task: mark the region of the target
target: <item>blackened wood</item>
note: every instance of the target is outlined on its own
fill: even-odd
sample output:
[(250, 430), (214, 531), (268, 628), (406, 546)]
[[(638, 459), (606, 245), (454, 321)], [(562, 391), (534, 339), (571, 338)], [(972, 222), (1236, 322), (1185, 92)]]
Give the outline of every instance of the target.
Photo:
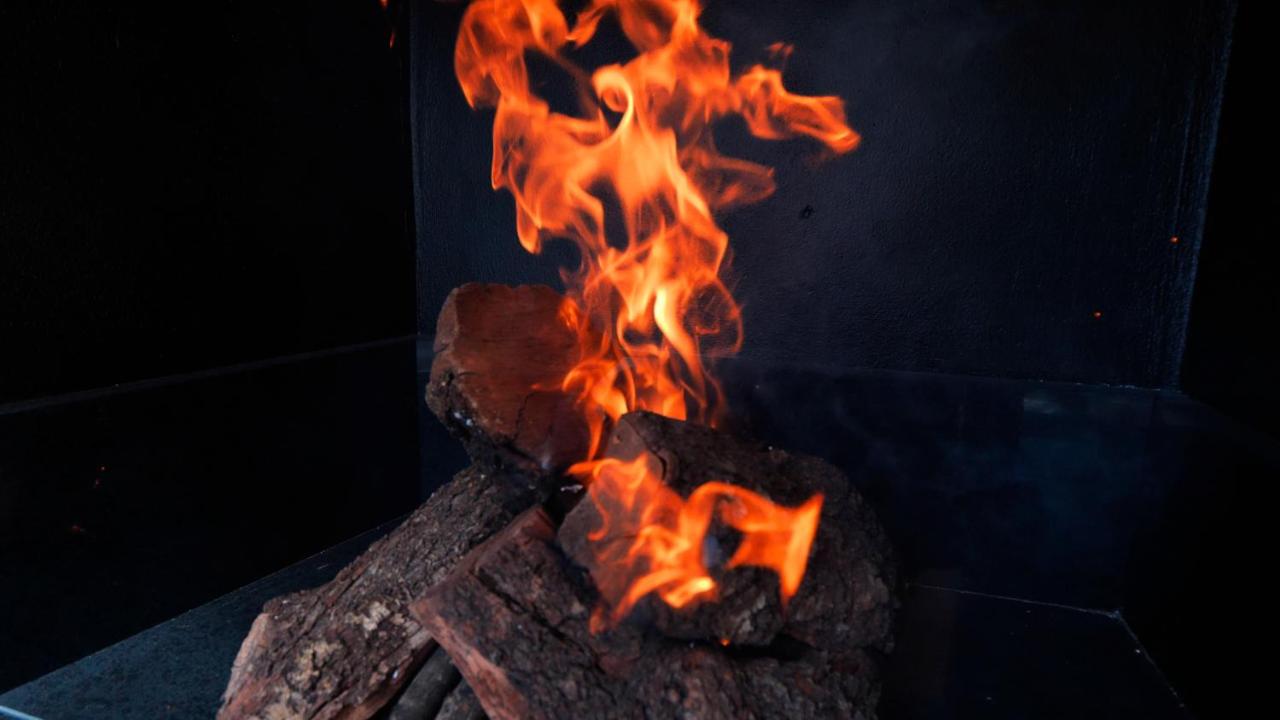
[(445, 301), (437, 323), (434, 358), (426, 394), (427, 404), (448, 429), (463, 442), (474, 462), (487, 466), (519, 468), (522, 478), (547, 477), (554, 471), (582, 459), (588, 451), (587, 430), (571, 398), (559, 390), (566, 373), (574, 366), (578, 356), (576, 331), (563, 318), (566, 299), (548, 287), (470, 283), (454, 290)]
[(464, 471), (437, 492), (392, 533), (369, 548), (326, 585), (270, 600), (254, 623), (236, 658), (218, 717), (227, 719), (288, 717), (357, 720), (369, 717), (388, 701), (434, 647), (429, 634), (408, 611), (407, 605), (448, 572), (467, 551), (506, 525), (533, 500), (531, 492), (506, 479), (473, 468)]
[(461, 677), (445, 651), (437, 646), (397, 699), (388, 716), (388, 720), (431, 720), (437, 716), (446, 698), (459, 684)]
[(486, 720), (487, 716), (474, 692), (464, 680), (458, 684), (445, 700), (435, 720)]
[(799, 647), (778, 658), (763, 651), (739, 656), (716, 645), (670, 640), (627, 625), (599, 635), (590, 632), (589, 619), (595, 598), (583, 573), (575, 571), (554, 543), (555, 528), (541, 509), (529, 511), (466, 557), (450, 574), (411, 606), (413, 612), (450, 654), (486, 712), (493, 720), (581, 718), (705, 718), (709, 719), (837, 717), (873, 718), (879, 684), (865, 676), (855, 661), (869, 659), (857, 652), (837, 664), (822, 650)]
[[(734, 645), (767, 646), (782, 636), (835, 653), (866, 650), (875, 655), (891, 651), (897, 575), (890, 545), (871, 508), (837, 469), (824, 461), (746, 442), (716, 430), (638, 411), (624, 416), (615, 427), (606, 449), (607, 456), (629, 460), (646, 453), (654, 457), (666, 484), (684, 497), (708, 481), (724, 481), (758, 492), (783, 505), (796, 507), (818, 491), (826, 497), (803, 583), (783, 612), (776, 575), (768, 570), (746, 567), (725, 570), (704, 556), (719, 585), (718, 598), (675, 610), (651, 596), (636, 611), (674, 638), (709, 641), (724, 640)], [(560, 545), (600, 581), (606, 579), (587, 534), (600, 527), (600, 515), (593, 501), (586, 497), (567, 516), (559, 532)], [(712, 545), (721, 548), (714, 555), (727, 560), (737, 539), (735, 530), (713, 524)], [(631, 543), (632, 537), (604, 536), (598, 543)]]

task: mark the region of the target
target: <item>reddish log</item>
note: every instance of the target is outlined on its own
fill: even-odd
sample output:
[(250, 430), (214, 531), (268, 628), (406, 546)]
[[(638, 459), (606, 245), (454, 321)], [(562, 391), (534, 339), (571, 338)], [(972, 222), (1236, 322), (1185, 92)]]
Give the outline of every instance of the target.
[(577, 334), (561, 316), (566, 299), (548, 287), (470, 283), (454, 290), (447, 299), (436, 324), (435, 353), (425, 399), (435, 414), (464, 445), (475, 462), (488, 467), (512, 467), (523, 471), (522, 478), (546, 478), (555, 471), (582, 459), (588, 451), (587, 430), (571, 399), (558, 389), (577, 358)]

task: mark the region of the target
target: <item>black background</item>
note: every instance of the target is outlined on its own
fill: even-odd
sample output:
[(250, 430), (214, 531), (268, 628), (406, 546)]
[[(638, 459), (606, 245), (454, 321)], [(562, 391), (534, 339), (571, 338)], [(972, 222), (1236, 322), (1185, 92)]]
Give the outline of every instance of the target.
[[(0, 689), (31, 679), (412, 509), (421, 499), (415, 342), (377, 343), (358, 352), (314, 352), (414, 333), (414, 266), (404, 45), (389, 42), (396, 20), (375, 0), (224, 0), (202, 3), (52, 0), (0, 5)], [(288, 364), (271, 359), (299, 352), (309, 358)], [(228, 373), (217, 368), (242, 362), (254, 367)], [(138, 381), (124, 393), (108, 386)]]
[(5, 3), (0, 14), (0, 403), (340, 345), (413, 332), (413, 254), (408, 196), (409, 162), (400, 51), (389, 46), (390, 25), (377, 0), (222, 1), (210, 3), (52, 0), (39, 3)]
[[(1274, 611), (1266, 595), (1250, 588), (1248, 579), (1268, 564), (1276, 466), (1258, 467), (1241, 445), (1268, 443), (1257, 430), (1280, 438), (1280, 385), (1276, 379), (1275, 325), (1280, 307), (1280, 284), (1274, 279), (1280, 256), (1276, 210), (1280, 205), (1280, 185), (1274, 180), (1275, 140), (1265, 112), (1274, 83), (1269, 32), (1276, 27), (1275, 3), (1241, 2), (1234, 27), (1202, 249), (1199, 259), (1182, 380), (1184, 392), (1244, 422), (1213, 442), (1187, 437), (1152, 442), (1152, 471), (1166, 483), (1166, 498), (1152, 504), (1152, 534), (1134, 550), (1124, 615), (1188, 702), (1205, 717), (1247, 716), (1268, 681), (1248, 661), (1222, 662), (1222, 658), (1246, 657), (1253, 642), (1272, 633)], [(1179, 472), (1178, 466), (1203, 468), (1193, 476)], [(1188, 429), (1186, 418), (1170, 414), (1170, 421)]]
[(1280, 207), (1280, 183), (1275, 182), (1276, 140), (1268, 122), (1267, 107), (1274, 83), (1268, 71), (1271, 63), (1266, 27), (1275, 27), (1275, 4), (1242, 2), (1236, 22), (1215, 156), (1203, 246), (1200, 253), (1182, 381), (1184, 391), (1280, 437), (1280, 384), (1276, 380), (1276, 327), (1280, 312), (1280, 282), (1276, 276), (1280, 263), (1280, 225), (1276, 209)]

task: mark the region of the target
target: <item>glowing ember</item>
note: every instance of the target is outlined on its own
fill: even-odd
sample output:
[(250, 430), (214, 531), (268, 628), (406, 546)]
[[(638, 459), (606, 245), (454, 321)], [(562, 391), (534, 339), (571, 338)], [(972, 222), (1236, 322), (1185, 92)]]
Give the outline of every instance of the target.
[[(764, 198), (774, 191), (772, 169), (717, 152), (710, 125), (731, 114), (742, 118), (752, 135), (770, 140), (808, 135), (839, 154), (854, 149), (860, 138), (847, 124), (840, 98), (795, 96), (784, 88), (779, 69), (756, 64), (734, 77), (729, 66), (730, 44), (707, 35), (697, 24), (701, 8), (697, 0), (592, 0), (571, 25), (554, 0), (476, 0), (465, 13), (455, 53), (455, 72), (471, 106), (495, 108), (492, 183), (515, 195), (519, 241), (535, 254), (547, 239), (569, 239), (580, 249), (581, 265), (564, 277), (568, 299), (561, 319), (579, 336), (579, 360), (562, 385), (575, 398), (591, 429), (591, 451), (574, 472), (593, 479), (589, 489), (595, 503), (628, 508), (605, 518), (612, 523), (626, 523), (636, 541), (615, 563), (628, 588), (616, 598), (617, 617), (650, 591), (676, 607), (714, 593), (715, 585), (702, 562), (702, 543), (713, 515), (744, 534), (730, 565), (761, 565), (778, 571), (784, 600), (799, 587), (822, 500), (818, 496), (796, 510), (780, 508), (754, 493), (722, 483), (709, 483), (682, 500), (643, 465), (596, 459), (606, 428), (629, 410), (643, 410), (714, 425), (724, 412), (722, 392), (702, 357), (737, 352), (742, 330), (740, 311), (719, 276), (728, 254), (728, 238), (713, 219), (713, 212)], [(589, 42), (610, 13), (639, 54), (627, 63), (602, 66), (588, 75), (566, 55)], [(578, 83), (579, 114), (557, 112), (531, 88), (527, 56), (543, 56)], [(778, 44), (768, 48), (776, 63), (784, 62), (791, 48)], [(796, 526), (802, 516), (813, 526)]]

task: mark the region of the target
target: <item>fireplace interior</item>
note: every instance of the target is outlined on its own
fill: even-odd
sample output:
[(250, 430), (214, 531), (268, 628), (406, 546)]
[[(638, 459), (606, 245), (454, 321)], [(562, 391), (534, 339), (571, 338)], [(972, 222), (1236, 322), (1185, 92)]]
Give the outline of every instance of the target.
[[(741, 349), (704, 352), (710, 386), (690, 359), (659, 363), (681, 390), (678, 412), (644, 375), (648, 339), (675, 335), (633, 320), (587, 362), (594, 286), (611, 283), (615, 323), (624, 279), (562, 272), (591, 257), (590, 232), (610, 238), (595, 251), (611, 259), (652, 215), (559, 232), (534, 254), (516, 212), (532, 197), (544, 227), (558, 210), (520, 182), (541, 170), (532, 159), (498, 192), (492, 174), (495, 110), (474, 97), (533, 94), (558, 114), (582, 101), (566, 67), (527, 50), (528, 88), (466, 83), (458, 48), (474, 9), (557, 6), (541, 0), (374, 0), (154, 9), (133, 2), (57, 3), (14, 20), (18, 114), (5, 120), (4, 227), (0, 371), (0, 718), (312, 717), (383, 718), (583, 717), (1152, 718), (1236, 717), (1263, 688), (1244, 655), (1267, 623), (1250, 581), (1262, 564), (1265, 482), (1280, 472), (1279, 394), (1264, 323), (1278, 307), (1260, 156), (1261, 8), (1223, 0), (1118, 3), (704, 0), (698, 29), (731, 44), (733, 79), (770, 64), (796, 96), (828, 98), (759, 122), (748, 91), (713, 126), (674, 134), (722, 153), (708, 168), (777, 185), (748, 203), (707, 204), (730, 249), (687, 302), (705, 319), (741, 324)], [(589, 70), (634, 57), (636, 40), (609, 10), (588, 43), (565, 54)], [(639, 510), (605, 492), (626, 462), (645, 457)], [(512, 164), (548, 131), (518, 128), (498, 157)], [(602, 123), (623, 129), (628, 113), (601, 81)], [(306, 682), (296, 680), (298, 644), (335, 640), (342, 651), (309, 651)], [(683, 0), (644, 0), (640, 16), (662, 25)], [(675, 562), (660, 554), (674, 529), (694, 543)], [(684, 197), (653, 212), (685, 233)], [(680, 158), (702, 197), (723, 190)], [(639, 388), (611, 415), (609, 393), (629, 382)], [(678, 66), (673, 87), (693, 86), (694, 68)], [(629, 199), (601, 193), (606, 218)], [(585, 374), (628, 367), (626, 382)], [(68, 111), (67, 89), (95, 110)], [(760, 177), (721, 156), (773, 169)], [(658, 152), (626, 150), (619, 167)], [(686, 519), (709, 523), (687, 538)]]

